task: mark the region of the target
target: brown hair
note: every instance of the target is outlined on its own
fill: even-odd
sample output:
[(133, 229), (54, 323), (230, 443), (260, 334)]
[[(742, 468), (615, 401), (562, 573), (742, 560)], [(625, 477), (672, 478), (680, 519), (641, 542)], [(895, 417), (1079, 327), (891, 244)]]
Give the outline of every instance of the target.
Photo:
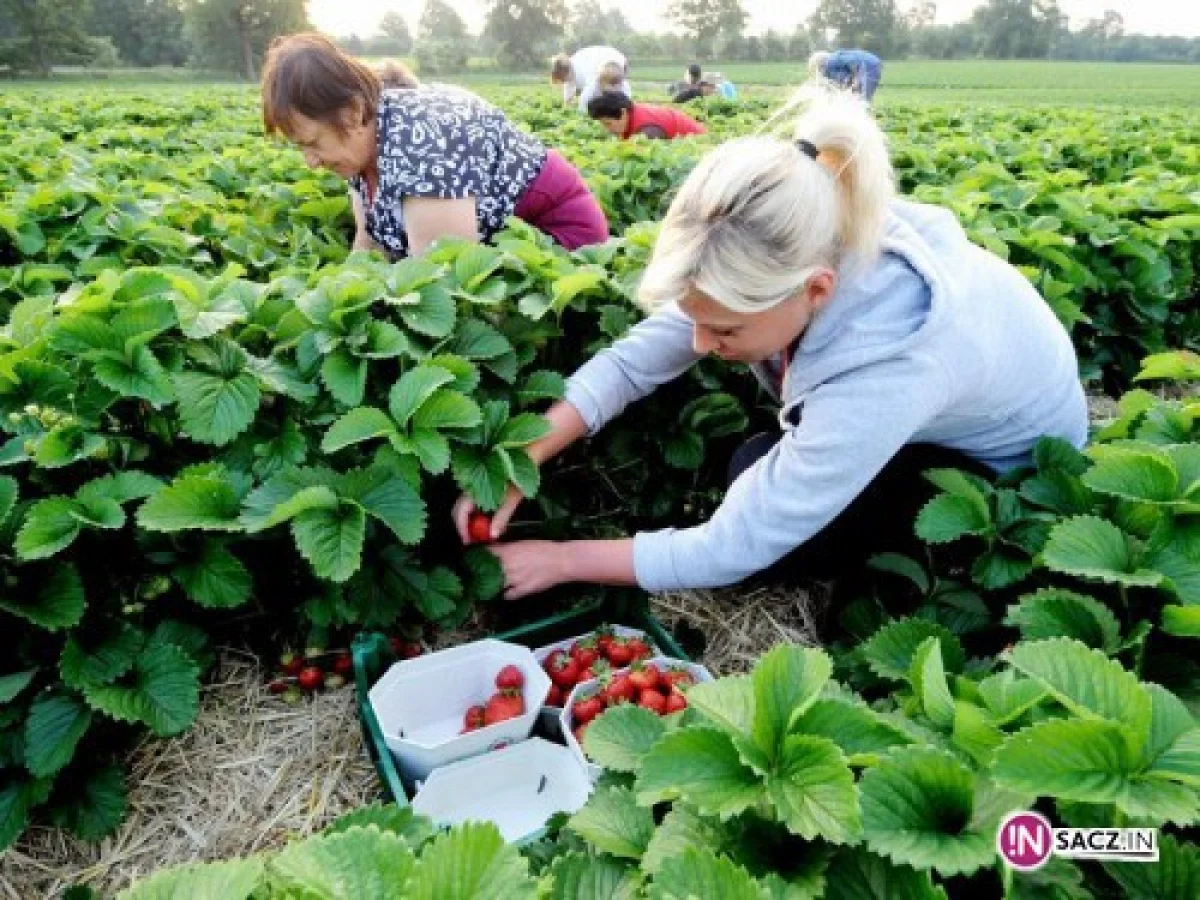
[(383, 89), (414, 89), (420, 86), (417, 76), (404, 63), (389, 60), (376, 67), (376, 73), (381, 83)]
[(570, 59), (566, 54), (561, 53), (552, 58), (551, 81), (558, 83), (565, 82), (572, 77), (572, 69)]
[(264, 66), (262, 80), (263, 120), (268, 133), (289, 133), (293, 117), (297, 114), (332, 125), (341, 132), (345, 131), (344, 112), (354, 108), (356, 100), (361, 106), (364, 123), (376, 115), (381, 89), (380, 79), (371, 68), (345, 53), (324, 35), (309, 32), (278, 37), (271, 43)]

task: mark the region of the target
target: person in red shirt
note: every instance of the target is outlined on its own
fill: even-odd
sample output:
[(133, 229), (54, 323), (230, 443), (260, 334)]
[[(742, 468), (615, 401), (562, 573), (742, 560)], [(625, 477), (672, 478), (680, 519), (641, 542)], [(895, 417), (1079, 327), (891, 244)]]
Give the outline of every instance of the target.
[(634, 102), (622, 92), (605, 92), (589, 100), (588, 114), (616, 137), (626, 139), (638, 134), (651, 138), (664, 139), (674, 139), (679, 137), (707, 133), (704, 126), (684, 113), (674, 108)]

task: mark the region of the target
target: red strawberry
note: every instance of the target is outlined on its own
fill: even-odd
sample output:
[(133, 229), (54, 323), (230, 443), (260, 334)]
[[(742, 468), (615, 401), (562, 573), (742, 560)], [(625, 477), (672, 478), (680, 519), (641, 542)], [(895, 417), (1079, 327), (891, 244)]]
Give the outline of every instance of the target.
[(335, 659), (333, 665), (333, 671), (337, 674), (344, 676), (349, 676), (353, 671), (353, 660), (349, 653), (338, 655)]
[(287, 690), (292, 679), (288, 678), (278, 678), (271, 681), (268, 686), (269, 692), (273, 694), (282, 694)]
[(410, 659), (422, 655), (424, 649), (419, 642), (404, 639), (397, 636), (390, 636), (389, 641), (393, 653), (400, 659)]
[(573, 730), (573, 734), (580, 747), (582, 748), (584, 744), (584, 735), (591, 723), (587, 722), (579, 725)]
[(280, 665), (283, 672), (288, 675), (296, 677), (305, 666), (305, 659), (298, 654), (288, 652), (284, 654), (280, 657)]
[(639, 637), (633, 637), (628, 639), (628, 644), (634, 660), (649, 658), (653, 652), (649, 644), (643, 639)]
[(669, 669), (660, 673), (661, 681), (666, 684), (682, 689), (693, 685), (697, 682), (695, 678), (689, 671), (682, 669)]
[(593, 695), (589, 697), (577, 700), (572, 708), (572, 714), (576, 723), (586, 723), (591, 721), (604, 710), (604, 704), (602, 698), (598, 695)]
[(518, 691), (512, 690), (501, 690), (492, 696), (488, 701), (485, 707), (485, 724), (489, 725), (515, 718), (524, 714), (525, 708), (522, 694)]
[(570, 654), (579, 664), (583, 668), (589, 668), (599, 657), (600, 653), (595, 639), (585, 639), (575, 643), (571, 649)]
[(621, 637), (616, 637), (610, 642), (606, 656), (613, 667), (622, 668), (628, 666), (633, 658), (633, 653), (627, 641)]
[(655, 690), (649, 689), (641, 691), (638, 696), (637, 704), (660, 715), (665, 714), (666, 699), (662, 694)]
[(564, 693), (558, 685), (552, 684), (544, 705), (556, 707), (562, 707), (565, 699)]
[(609, 626), (603, 626), (595, 631), (593, 637), (596, 643), (598, 651), (607, 658), (608, 654), (608, 649), (615, 637), (613, 629)]
[(665, 712), (668, 714), (686, 709), (688, 704), (685, 696), (681, 693), (677, 691), (673, 691), (666, 697)]
[(550, 666), (549, 673), (551, 680), (565, 691), (569, 691), (578, 681), (581, 673), (577, 662), (564, 653)]
[(552, 650), (543, 660), (542, 665), (543, 669), (549, 674), (554, 666), (564, 657), (570, 656), (567, 652), (561, 649)]
[(324, 673), (321, 668), (314, 666), (310, 666), (302, 669), (297, 677), (297, 682), (302, 689), (308, 691), (314, 691), (321, 687), (324, 682)]
[(468, 520), (468, 533), (471, 543), (488, 543), (492, 542), (491, 527), (491, 518), (487, 514), (477, 511), (471, 513)]
[(632, 702), (636, 693), (634, 686), (630, 683), (628, 675), (623, 673), (617, 673), (612, 676), (604, 691), (606, 701), (610, 706), (621, 702)]
[(523, 673), (518, 666), (509, 664), (503, 667), (497, 675), (495, 679), (495, 684), (497, 688), (506, 689), (519, 689), (523, 687), (525, 682)]
[(628, 678), (637, 691), (656, 688), (660, 684), (659, 671), (653, 664), (645, 664), (638, 662), (631, 667)]
[(464, 732), (472, 731), (484, 727), (485, 723), (485, 709), (483, 705), (474, 705), (467, 709), (464, 718)]

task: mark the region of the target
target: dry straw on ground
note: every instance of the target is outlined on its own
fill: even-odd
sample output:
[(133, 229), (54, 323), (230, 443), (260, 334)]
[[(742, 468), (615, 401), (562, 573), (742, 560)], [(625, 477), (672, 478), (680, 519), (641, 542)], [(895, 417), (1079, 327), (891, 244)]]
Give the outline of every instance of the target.
[(93, 846), (73, 839), (58, 830), (34, 829), (0, 860), (0, 899), (56, 898), (71, 884), (86, 883), (109, 895), (158, 868), (183, 862), (242, 856), (281, 845), (293, 836), (310, 834), (340, 814), (375, 799), (377, 788), (375, 773), (364, 754), (350, 687), (321, 693), (293, 708), (266, 691), (264, 671), (252, 655), (226, 649), (212, 683), (205, 689), (196, 725), (176, 739), (142, 741), (130, 758), (128, 815), (115, 835)]

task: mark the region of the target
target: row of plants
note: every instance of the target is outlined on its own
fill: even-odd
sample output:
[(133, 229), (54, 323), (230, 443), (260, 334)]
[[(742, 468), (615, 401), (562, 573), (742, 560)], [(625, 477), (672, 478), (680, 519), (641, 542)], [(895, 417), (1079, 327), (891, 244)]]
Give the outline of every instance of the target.
[[(293, 267), (306, 272), (341, 258), (351, 220), (344, 185), (337, 177), (307, 171), (295, 151), (262, 138), (257, 98), (251, 91), (226, 89), (164, 98), (96, 96), (85, 102), (35, 94), (0, 98), (13, 139), (0, 156), (0, 303), (39, 293), (56, 293), (103, 270), (141, 264), (178, 264), (212, 275), (236, 263), (259, 281)], [(998, 107), (963, 111), (935, 106), (895, 106), (881, 111), (902, 193), (953, 209), (975, 241), (1019, 265), (1074, 333), (1088, 380), (1103, 378), (1110, 393), (1124, 389), (1143, 355), (1200, 342), (1200, 316), (1195, 303), (1200, 207), (1192, 186), (1198, 151), (1187, 138), (1196, 125), (1188, 111), (1101, 113), (1094, 110), (1056, 110), (1053, 133), (1047, 133), (1044, 115)], [(711, 130), (705, 138), (670, 142), (614, 142), (591, 121), (562, 109), (551, 96), (495, 87), (487, 92), (514, 117), (578, 163), (606, 210), (614, 233), (660, 217), (679, 183), (707, 148), (720, 140), (759, 130), (774, 111), (768, 100), (692, 105)]]

